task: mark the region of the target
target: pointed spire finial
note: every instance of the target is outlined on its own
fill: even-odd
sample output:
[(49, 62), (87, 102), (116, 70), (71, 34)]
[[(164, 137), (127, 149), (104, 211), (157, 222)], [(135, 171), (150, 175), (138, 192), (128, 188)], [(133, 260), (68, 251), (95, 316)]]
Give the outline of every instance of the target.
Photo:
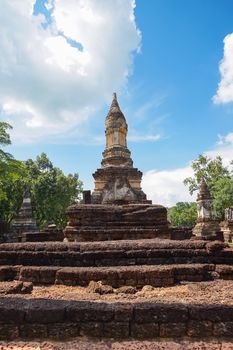
[(198, 195), (198, 199), (210, 199), (212, 198), (207, 184), (206, 181), (205, 177), (203, 176), (200, 183), (199, 191)]
[(117, 95), (114, 91), (112, 98), (112, 102), (110, 108), (106, 117), (105, 126), (108, 127), (114, 128), (124, 126), (127, 128), (127, 124), (124, 115), (121, 110), (117, 99)]
[(112, 114), (113, 113), (119, 113), (123, 114), (122, 113), (119, 106), (117, 98), (117, 96), (116, 92), (113, 92), (112, 99), (112, 101), (109, 112), (108, 111), (108, 115)]
[(110, 110), (114, 107), (118, 108), (120, 112), (120, 108), (118, 103), (117, 96), (116, 92), (113, 92), (112, 98), (112, 102), (110, 108)]

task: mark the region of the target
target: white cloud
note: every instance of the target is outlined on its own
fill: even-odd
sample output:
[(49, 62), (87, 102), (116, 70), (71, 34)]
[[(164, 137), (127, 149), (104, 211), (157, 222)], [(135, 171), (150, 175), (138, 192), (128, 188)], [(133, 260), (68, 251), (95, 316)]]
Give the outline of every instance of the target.
[(50, 137), (58, 137), (74, 129), (96, 111), (104, 102), (109, 101), (112, 91), (119, 90), (126, 82), (132, 68), (132, 54), (138, 50), (140, 46), (141, 35), (136, 26), (134, 15), (135, 2), (131, 0), (104, 0), (100, 1), (90, 0), (50, 0), (46, 3), (52, 22), (47, 24), (45, 29), (46, 18), (42, 15), (32, 16), (35, 0), (1, 0), (0, 29), (1, 34), (0, 49), (0, 103), (1, 117), (11, 123), (14, 127), (12, 135), (13, 142), (31, 142)]
[(129, 134), (128, 139), (129, 141), (136, 142), (141, 142), (148, 141), (153, 142), (157, 141), (161, 139), (161, 135), (159, 134), (138, 134), (134, 133), (136, 134)]
[(217, 104), (233, 102), (233, 33), (231, 33), (224, 38), (224, 56), (221, 62), (220, 63), (220, 68), (221, 80), (218, 86), (218, 89), (216, 94), (213, 99), (213, 101)]
[[(147, 195), (148, 199), (150, 199), (155, 203), (164, 205), (167, 207), (174, 205), (180, 201), (195, 201), (197, 195), (190, 196), (188, 191), (188, 187), (183, 184), (184, 179), (187, 177), (193, 176), (193, 172), (191, 166), (187, 165), (186, 167), (174, 169), (158, 171), (154, 170), (150, 170), (144, 174), (142, 183), (142, 187), (144, 191)], [(233, 133), (229, 133), (224, 136), (219, 136), (219, 140), (216, 146), (212, 149), (205, 152), (203, 154), (211, 158), (215, 158), (217, 156), (222, 156), (224, 165), (228, 165), (233, 159)]]
[(222, 157), (224, 165), (229, 165), (229, 164), (233, 159), (233, 132), (231, 132), (224, 136), (219, 135), (219, 140), (217, 144), (213, 149), (206, 152), (204, 153), (211, 158), (213, 158), (219, 155), (220, 156)]
[(52, 10), (54, 6), (53, 4), (54, 0), (48, 0), (45, 2), (45, 6), (48, 11)]
[(169, 207), (180, 201), (192, 201), (196, 199), (190, 196), (187, 187), (183, 184), (183, 180), (187, 177), (192, 176), (192, 171), (191, 167), (187, 166), (187, 167), (170, 170), (165, 170), (161, 171), (151, 170), (144, 174), (142, 183), (142, 187), (148, 198), (152, 200), (156, 204), (161, 204)]

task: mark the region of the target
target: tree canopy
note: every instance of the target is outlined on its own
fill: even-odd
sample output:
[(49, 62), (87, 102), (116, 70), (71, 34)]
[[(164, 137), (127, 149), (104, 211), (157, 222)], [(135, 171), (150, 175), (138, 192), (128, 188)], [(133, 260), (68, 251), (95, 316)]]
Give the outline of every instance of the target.
[(233, 160), (228, 165), (224, 165), (221, 157), (219, 156), (213, 159), (203, 155), (200, 155), (192, 164), (194, 175), (195, 176), (184, 179), (184, 184), (188, 186), (190, 194), (192, 194), (198, 190), (202, 177), (204, 177), (206, 181), (210, 191), (213, 197), (214, 206), (216, 211), (216, 214), (219, 219), (223, 219), (225, 208), (233, 206), (233, 173), (232, 169), (233, 165)]
[(79, 201), (82, 188), (82, 184), (77, 173), (66, 175), (59, 168), (54, 166), (45, 153), (43, 153), (34, 160), (30, 159), (24, 162), (15, 160), (12, 155), (4, 151), (2, 147), (6, 146), (11, 144), (10, 136), (8, 131), (12, 127), (8, 124), (0, 121), (0, 220), (10, 224), (21, 206), (24, 192), (26, 188), (30, 188), (32, 197), (33, 211), (33, 215), (40, 227), (46, 226), (49, 222), (53, 222), (60, 227), (64, 227), (66, 220), (65, 211), (68, 206)]
[[(229, 207), (233, 207), (233, 164), (232, 160), (229, 164), (224, 164), (222, 158), (218, 156), (212, 159), (204, 155), (200, 155), (197, 159), (192, 162), (193, 176), (188, 178), (184, 179), (184, 183), (188, 188), (191, 195), (198, 191), (202, 177), (204, 177), (206, 181), (212, 196), (213, 196), (213, 203), (217, 218), (220, 220), (224, 218), (225, 209)], [(178, 202), (176, 205), (168, 209), (168, 217), (172, 225), (178, 227), (190, 227), (194, 226), (197, 218), (196, 203)]]
[(62, 170), (54, 166), (45, 153), (43, 153), (34, 161), (30, 159), (25, 163), (28, 175), (28, 182), (30, 186), (32, 195), (32, 202), (34, 210), (34, 215), (37, 222), (42, 227), (47, 225), (51, 220), (60, 227), (64, 226), (66, 222), (65, 210), (70, 205), (75, 203), (80, 199), (80, 195), (82, 191), (82, 184), (77, 173), (65, 176)]
[(0, 201), (2, 200), (6, 200), (8, 199), (7, 194), (7, 189), (6, 189), (8, 180), (9, 181), (15, 181), (25, 174), (25, 168), (23, 162), (14, 159), (12, 155), (10, 153), (6, 152), (2, 149), (2, 147), (7, 146), (11, 144), (10, 136), (8, 132), (8, 130), (12, 128), (8, 123), (4, 122), (0, 122)]
[(177, 227), (193, 227), (195, 224), (197, 216), (197, 208), (196, 203), (182, 202), (177, 202), (176, 205), (168, 209), (168, 219), (172, 225), (172, 226)]

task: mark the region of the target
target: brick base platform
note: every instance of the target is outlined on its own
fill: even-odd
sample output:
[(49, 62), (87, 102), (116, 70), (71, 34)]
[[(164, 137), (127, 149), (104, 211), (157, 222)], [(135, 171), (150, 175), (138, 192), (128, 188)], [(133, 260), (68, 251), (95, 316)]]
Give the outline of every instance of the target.
[(66, 339), (79, 336), (84, 336), (101, 339), (104, 338), (125, 339), (129, 338), (138, 339), (169, 338), (189, 337), (192, 338), (233, 337), (233, 306), (217, 305), (162, 304), (150, 303), (112, 303), (77, 301), (53, 300), (25, 300), (13, 298), (5, 300), (0, 298), (0, 340), (11, 340), (19, 338), (32, 339)]
[(9, 243), (0, 245), (0, 265), (59, 266), (93, 267), (104, 266), (127, 266), (132, 265), (187, 264), (191, 263), (206, 264), (214, 264), (233, 265), (233, 249), (227, 248), (224, 249), (224, 244), (220, 242), (215, 242), (188, 240), (178, 241), (154, 239), (148, 240), (122, 241), (109, 241), (99, 242), (77, 243), (50, 242), (40, 243)]
[(101, 267), (100, 268), (70, 267), (63, 267), (13, 266), (4, 266), (0, 267), (0, 281), (10, 281), (17, 280), (27, 282), (31, 282), (37, 285), (46, 285), (59, 284), (73, 286), (87, 286), (92, 281), (101, 281), (105, 284), (112, 286), (114, 288), (118, 288), (124, 286), (133, 286), (139, 289), (146, 285), (150, 285), (154, 287), (165, 287), (173, 285), (183, 281), (193, 282), (208, 281), (218, 279), (233, 280), (233, 267), (225, 265), (203, 264), (184, 264), (182, 265), (147, 266)]
[(157, 237), (170, 239), (171, 233), (168, 225), (166, 208), (160, 205), (144, 204), (112, 205), (94, 204), (77, 204), (69, 207), (66, 212), (68, 219), (68, 223), (64, 231), (64, 234), (67, 240), (71, 242), (75, 241), (80, 242), (91, 241), (102, 241), (111, 240), (155, 238)]
[[(127, 285), (131, 285), (139, 288), (147, 284), (154, 286), (169, 286), (182, 281), (204, 281), (218, 278), (233, 279), (233, 249), (227, 248), (223, 243), (193, 240), (178, 241), (155, 239), (146, 240), (71, 243), (57, 242), (0, 244), (0, 281), (13, 280), (28, 281), (40, 285), (57, 284), (86, 286), (91, 281), (101, 280), (115, 288)], [(5, 297), (0, 299), (0, 340), (27, 339), (67, 339), (80, 336), (85, 336), (97, 338), (144, 339), (182, 337), (233, 338), (233, 306), (222, 304), (204, 304), (200, 305), (190, 304), (155, 303), (154, 301), (140, 302), (104, 302), (44, 299), (34, 299)]]
[[(170, 286), (182, 281), (189, 281), (196, 282), (212, 280), (215, 278), (227, 277), (227, 279), (233, 279), (233, 269), (231, 266), (231, 274), (228, 268), (228, 274), (222, 273), (218, 273), (215, 265), (211, 264), (182, 264), (184, 265), (147, 266), (131, 266), (84, 268), (86, 267), (48, 267), (26, 266), (8, 266), (0, 267), (0, 281), (18, 280), (41, 285), (56, 284), (87, 286), (90, 281), (101, 281), (105, 284), (111, 285), (114, 289), (123, 286), (133, 286), (141, 288), (145, 285), (150, 285), (156, 287), (161, 287)], [(223, 265), (221, 270), (225, 271)]]

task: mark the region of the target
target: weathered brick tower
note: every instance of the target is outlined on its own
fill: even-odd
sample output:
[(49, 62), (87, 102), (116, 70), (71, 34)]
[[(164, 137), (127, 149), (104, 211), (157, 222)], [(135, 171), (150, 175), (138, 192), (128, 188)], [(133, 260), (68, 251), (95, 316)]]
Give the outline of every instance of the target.
[(145, 193), (141, 190), (141, 183), (142, 173), (138, 169), (133, 167), (133, 162), (131, 158), (131, 154), (127, 146), (127, 136), (128, 126), (125, 117), (120, 108), (117, 100), (116, 93), (114, 93), (111, 106), (106, 118), (105, 124), (106, 128), (105, 132), (106, 138), (106, 147), (103, 153), (103, 158), (101, 164), (102, 168), (97, 170), (93, 175), (95, 182), (95, 187), (92, 196), (92, 203), (105, 204), (118, 204), (141, 203), (151, 203), (151, 201), (147, 201)]
[(14, 221), (14, 223), (12, 226), (13, 231), (17, 234), (19, 239), (20, 239), (22, 233), (25, 232), (33, 232), (38, 230), (38, 228), (35, 221), (32, 216), (32, 212), (31, 195), (30, 191), (27, 189), (24, 193), (23, 202), (18, 214)]
[(128, 128), (126, 120), (119, 106), (116, 95), (114, 92), (112, 103), (105, 122), (106, 146), (100, 168), (93, 175), (95, 183), (94, 191), (91, 195), (85, 191), (83, 204), (70, 206), (67, 210), (68, 224), (64, 231), (65, 239), (69, 241), (84, 241), (109, 240), (151, 238), (159, 237), (164, 238), (170, 238), (170, 231), (168, 225), (166, 208), (160, 205), (152, 205), (151, 201), (147, 200), (146, 194), (142, 191), (141, 186), (142, 172), (133, 167), (133, 162), (131, 158), (131, 154), (127, 146), (127, 134)]
[(215, 213), (213, 205), (213, 199), (210, 192), (206, 182), (204, 178), (202, 178), (197, 199), (197, 211), (198, 215), (197, 222), (193, 230), (194, 235), (207, 238), (211, 236), (214, 236), (220, 232), (220, 228), (218, 220), (216, 220)]

